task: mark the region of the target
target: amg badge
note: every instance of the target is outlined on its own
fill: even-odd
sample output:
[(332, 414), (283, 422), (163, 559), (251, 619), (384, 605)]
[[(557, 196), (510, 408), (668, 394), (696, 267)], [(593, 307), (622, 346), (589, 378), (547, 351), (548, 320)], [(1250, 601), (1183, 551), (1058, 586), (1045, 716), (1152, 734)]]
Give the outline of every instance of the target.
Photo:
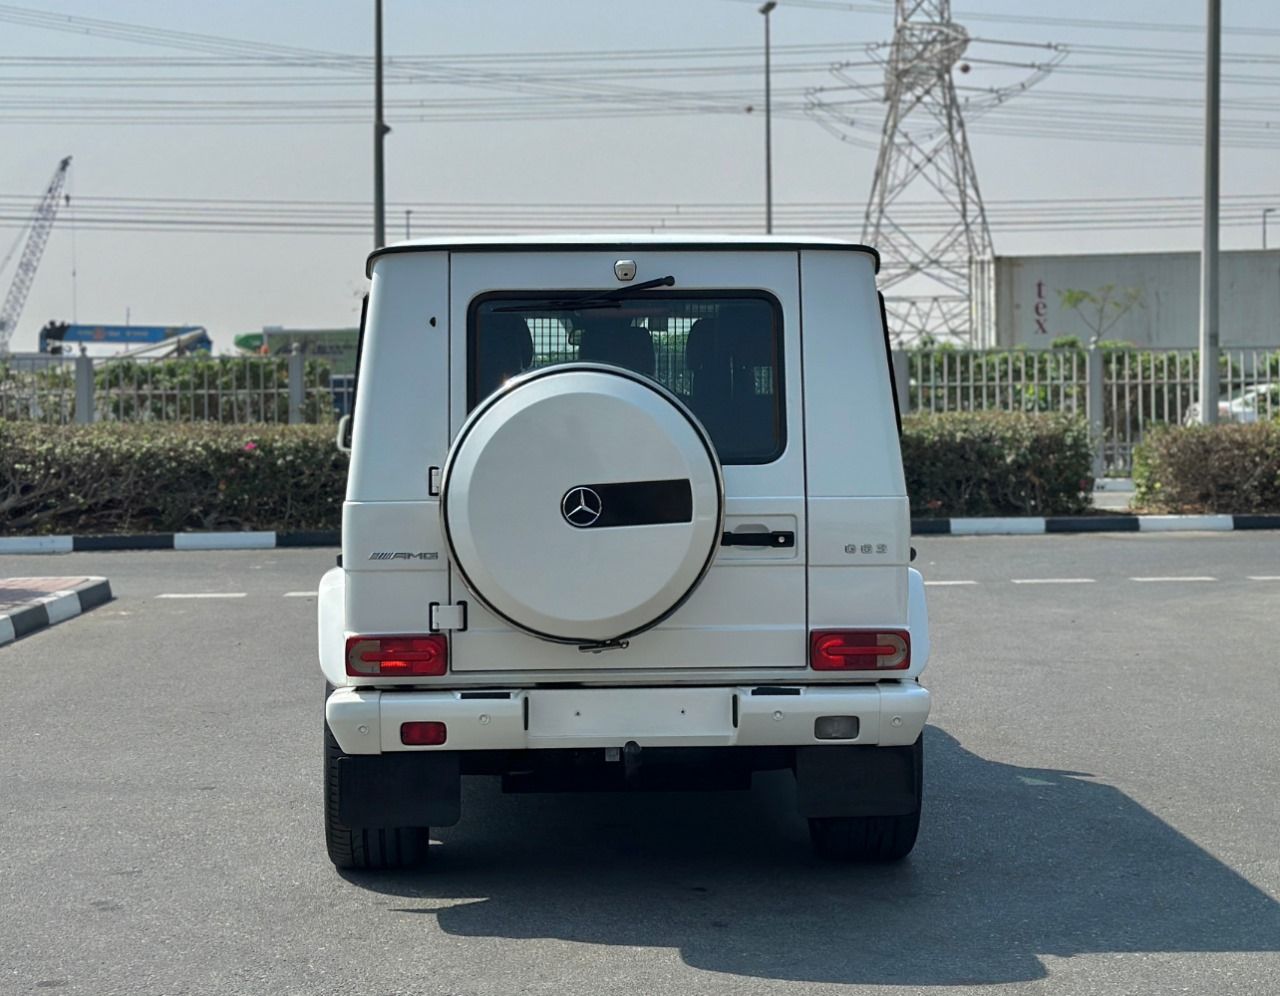
[(372, 552), (368, 559), (372, 561), (411, 560), (422, 560), (431, 561), (438, 560), (438, 552), (432, 551), (428, 552)]

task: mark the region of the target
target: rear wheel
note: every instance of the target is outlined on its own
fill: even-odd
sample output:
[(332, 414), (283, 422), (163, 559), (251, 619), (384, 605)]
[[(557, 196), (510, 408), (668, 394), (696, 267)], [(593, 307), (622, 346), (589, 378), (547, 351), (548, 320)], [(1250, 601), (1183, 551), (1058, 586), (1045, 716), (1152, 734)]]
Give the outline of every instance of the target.
[(326, 722), (324, 726), (324, 809), (326, 845), (330, 860), (337, 868), (368, 870), (404, 868), (420, 865), (428, 855), (430, 835), (429, 829), (424, 827), (350, 828), (340, 822), (340, 789), (338, 773), (338, 761), (344, 754)]
[(889, 862), (903, 859), (911, 852), (917, 839), (922, 806), (923, 738), (919, 738), (912, 747), (914, 767), (914, 807), (912, 811), (899, 815), (879, 815), (848, 817), (817, 817), (808, 819), (812, 847), (817, 855), (830, 860), (850, 862)]

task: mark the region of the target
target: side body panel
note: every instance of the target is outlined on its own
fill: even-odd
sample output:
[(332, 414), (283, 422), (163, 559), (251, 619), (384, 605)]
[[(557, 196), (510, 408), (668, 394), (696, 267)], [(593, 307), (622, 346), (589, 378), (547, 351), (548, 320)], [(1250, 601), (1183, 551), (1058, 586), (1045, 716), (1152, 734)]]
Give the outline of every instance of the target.
[(854, 627), (907, 627), (909, 620), (910, 519), (872, 261), (856, 254), (804, 250), (801, 255), (806, 442), (809, 614), (810, 629)]
[(447, 562), (439, 524), (438, 501), (430, 495), (430, 467), (442, 467), (448, 444), (447, 414), (449, 402), (448, 256), (441, 252), (381, 257), (374, 266), (353, 427), (352, 461), (343, 513), (343, 561), (345, 572), (345, 631), (365, 635), (426, 632), (430, 602), (449, 602)]

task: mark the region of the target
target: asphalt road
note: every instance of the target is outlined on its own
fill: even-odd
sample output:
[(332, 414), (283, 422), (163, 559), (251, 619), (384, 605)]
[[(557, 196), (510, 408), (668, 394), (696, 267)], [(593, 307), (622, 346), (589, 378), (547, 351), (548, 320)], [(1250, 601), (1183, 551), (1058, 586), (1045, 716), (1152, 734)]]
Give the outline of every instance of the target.
[[(285, 594), (309, 589), (333, 558), (333, 551), (81, 554), (47, 559), (0, 557), (0, 574), (106, 574), (118, 600), (0, 650), (0, 993), (224, 993), (639, 994), (891, 992), (895, 993), (1280, 993), (1280, 672), (1277, 649), (1280, 590), (1280, 576), (1280, 533), (1195, 536), (1128, 535), (916, 538), (924, 571), (929, 587), (935, 654), (925, 678), (937, 696), (927, 740), (926, 812), (919, 847), (901, 866), (835, 868), (812, 859), (784, 777), (761, 779), (751, 793), (704, 796), (502, 796), (488, 781), (468, 786), (462, 823), (441, 833), (429, 872), (339, 876), (325, 859), (320, 819), (320, 678), (314, 662), (314, 599)], [(235, 598), (161, 598), (157, 595), (243, 592)]]

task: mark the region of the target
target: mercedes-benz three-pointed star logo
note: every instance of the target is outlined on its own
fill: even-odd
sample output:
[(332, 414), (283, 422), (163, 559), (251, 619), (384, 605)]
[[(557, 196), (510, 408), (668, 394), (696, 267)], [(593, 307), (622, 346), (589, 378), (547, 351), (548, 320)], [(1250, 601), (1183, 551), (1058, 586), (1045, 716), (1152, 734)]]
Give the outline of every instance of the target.
[(564, 518), (573, 526), (583, 528), (593, 525), (602, 515), (602, 501), (599, 494), (589, 487), (579, 486), (570, 489), (563, 497), (561, 507)]

